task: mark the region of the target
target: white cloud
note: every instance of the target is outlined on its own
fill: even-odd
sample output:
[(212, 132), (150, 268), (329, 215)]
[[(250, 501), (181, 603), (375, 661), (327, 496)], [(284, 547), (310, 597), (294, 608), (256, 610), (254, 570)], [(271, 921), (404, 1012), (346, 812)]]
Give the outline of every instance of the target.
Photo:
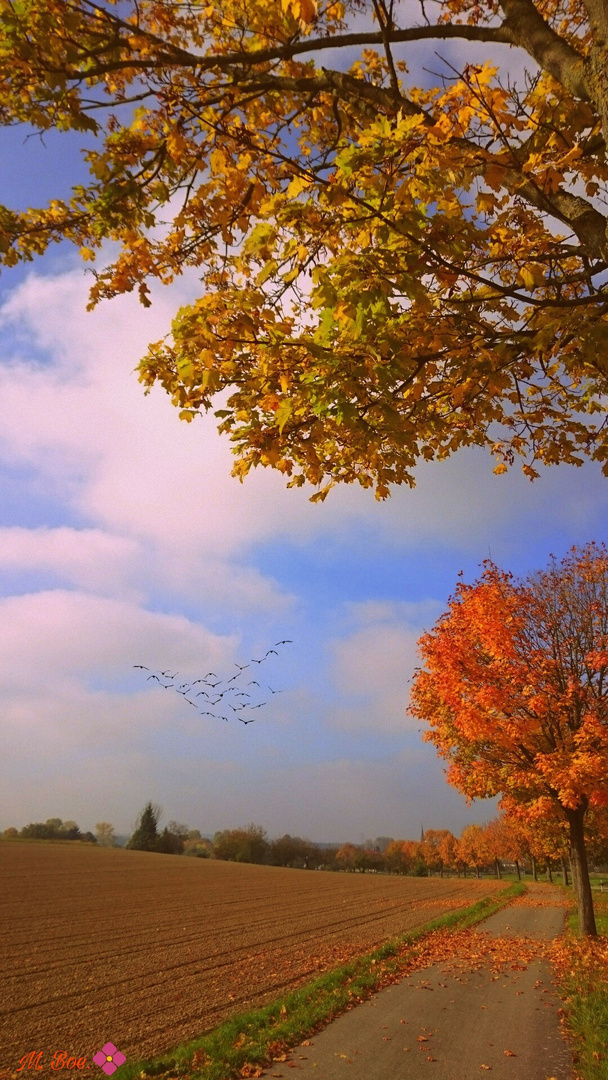
[[(32, 466), (56, 495), (68, 501), (74, 512), (102, 531), (147, 544), (158, 553), (155, 573), (170, 573), (172, 587), (180, 577), (196, 582), (205, 563), (213, 567), (212, 579), (235, 573), (235, 593), (242, 591), (244, 606), (286, 603), (274, 584), (244, 572), (251, 545), (284, 538), (301, 544), (318, 535), (347, 536), (355, 548), (367, 530), (402, 548), (431, 540), (486, 554), (488, 546), (522, 543), (521, 519), (528, 516), (539, 530), (572, 523), (574, 512), (582, 528), (590, 528), (606, 505), (606, 489), (596, 468), (547, 470), (533, 486), (515, 469), (506, 477), (494, 477), (489, 454), (479, 450), (462, 451), (449, 461), (420, 466), (416, 490), (397, 489), (387, 504), (377, 505), (370, 494), (354, 487), (338, 489), (322, 506), (311, 506), (306, 490), (286, 490), (283, 478), (271, 470), (258, 469), (241, 484), (230, 476), (232, 457), (228, 440), (219, 437), (210, 415), (190, 425), (181, 423), (166, 394), (158, 388), (146, 397), (133, 371), (149, 340), (161, 338), (177, 305), (187, 297), (187, 287), (155, 292), (153, 309), (145, 310), (130, 295), (105, 304), (92, 313), (85, 313), (87, 284), (81, 273), (73, 271), (54, 278), (29, 277), (14, 293), (0, 313), (6, 333), (19, 334), (24, 359), (5, 363), (0, 371), (0, 425), (2, 454), (8, 462)], [(32, 348), (44, 359), (32, 364)]]
[(97, 591), (124, 591), (129, 578), (133, 576), (141, 553), (140, 545), (133, 539), (110, 534), (98, 529), (77, 529), (66, 527), (47, 528), (43, 527), (30, 529), (15, 526), (0, 528), (0, 569), (12, 571), (48, 571), (63, 582)]
[(3, 671), (0, 685), (28, 696), (37, 687), (52, 688), (67, 681), (86, 683), (90, 680), (116, 680), (132, 674), (132, 664), (143, 663), (152, 668), (176, 667), (186, 675), (203, 674), (207, 665), (231, 663), (236, 645), (235, 637), (221, 637), (181, 615), (170, 615), (143, 609), (136, 604), (74, 591), (52, 590), (0, 599), (0, 653), (3, 658)]
[(411, 678), (419, 660), (417, 654), (417, 642), (424, 628), (429, 628), (441, 612), (441, 604), (431, 599), (418, 603), (367, 602), (348, 606), (353, 628), (332, 644), (334, 684), (346, 703), (333, 709), (332, 720), (335, 727), (348, 731), (402, 734), (416, 725), (406, 715)]

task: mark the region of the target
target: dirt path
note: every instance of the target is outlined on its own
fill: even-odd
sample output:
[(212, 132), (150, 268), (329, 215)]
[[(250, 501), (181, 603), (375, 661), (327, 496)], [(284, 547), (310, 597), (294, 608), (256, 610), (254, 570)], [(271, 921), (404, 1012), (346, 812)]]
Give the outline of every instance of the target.
[(571, 1055), (560, 1033), (559, 1002), (552, 989), (550, 966), (542, 956), (545, 943), (561, 933), (564, 922), (563, 900), (558, 890), (532, 886), (525, 897), (488, 919), (475, 930), (459, 936), (457, 953), (448, 959), (411, 975), (340, 1017), (306, 1044), (293, 1050), (291, 1062), (269, 1066), (265, 1075), (293, 1080), (294, 1076), (319, 1080), (421, 1080), (476, 1080), (491, 1070), (493, 1080), (566, 1080), (572, 1075)]

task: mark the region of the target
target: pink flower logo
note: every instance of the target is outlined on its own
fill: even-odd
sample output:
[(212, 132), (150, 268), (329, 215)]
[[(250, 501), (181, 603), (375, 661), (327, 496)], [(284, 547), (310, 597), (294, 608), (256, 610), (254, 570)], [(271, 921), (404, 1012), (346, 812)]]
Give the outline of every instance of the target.
[(93, 1057), (94, 1063), (101, 1067), (102, 1071), (109, 1077), (126, 1061), (125, 1055), (120, 1051), (109, 1041)]

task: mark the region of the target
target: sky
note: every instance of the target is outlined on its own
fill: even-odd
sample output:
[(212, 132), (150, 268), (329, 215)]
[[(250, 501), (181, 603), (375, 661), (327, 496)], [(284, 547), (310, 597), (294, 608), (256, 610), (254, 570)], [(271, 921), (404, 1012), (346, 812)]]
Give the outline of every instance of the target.
[[(396, 489), (386, 504), (357, 488), (338, 489), (322, 505), (309, 503), (310, 490), (287, 490), (280, 475), (262, 468), (241, 483), (230, 477), (231, 452), (209, 416), (185, 425), (160, 388), (145, 396), (133, 370), (149, 342), (164, 335), (175, 310), (195, 294), (192, 279), (154, 290), (148, 311), (127, 296), (85, 312), (90, 280), (76, 254), (61, 246), (37, 262), (0, 276), (0, 609), (0, 829), (50, 817), (76, 820), (84, 830), (103, 819), (128, 834), (146, 800), (161, 803), (165, 815), (207, 832), (254, 822), (275, 836), (288, 832), (323, 841), (361, 841), (372, 836), (417, 837), (421, 828), (460, 828), (494, 816), (494, 803), (467, 804), (447, 783), (434, 751), (405, 712), (418, 638), (441, 614), (461, 572), (472, 581), (485, 557), (524, 575), (575, 544), (607, 539), (608, 483), (594, 466), (548, 468), (533, 485), (518, 471), (494, 477), (491, 456), (475, 449), (418, 470), (416, 490)], [(293, 639), (258, 668), (265, 684), (279, 690), (248, 726), (201, 716), (132, 665), (175, 669), (191, 680), (211, 670), (226, 678), (281, 639)], [(50, 133), (43, 144), (14, 129), (0, 133), (0, 201), (16, 208), (66, 192), (80, 166), (76, 141)]]

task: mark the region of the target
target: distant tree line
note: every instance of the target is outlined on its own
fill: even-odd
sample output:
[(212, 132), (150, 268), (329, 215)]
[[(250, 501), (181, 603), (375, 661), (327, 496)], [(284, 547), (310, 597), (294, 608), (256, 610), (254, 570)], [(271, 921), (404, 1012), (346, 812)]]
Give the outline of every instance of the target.
[[(173, 821), (161, 832), (158, 827), (160, 809), (150, 802), (141, 813), (136, 830), (126, 846), (132, 848), (237, 862), (262, 864), (305, 869), (385, 873), (418, 876), (439, 875), (474, 876), (490, 873), (500, 878), (505, 869), (521, 874), (527, 871), (536, 878), (541, 871), (552, 879), (553, 872), (561, 871), (567, 884), (569, 874), (568, 839), (563, 829), (538, 823), (534, 826), (512, 814), (504, 814), (485, 825), (468, 825), (458, 837), (448, 829), (426, 830), (419, 841), (379, 837), (364, 844), (321, 845), (304, 838), (287, 834), (271, 840), (263, 827), (255, 824), (216, 832), (212, 842), (197, 830)], [(605, 824), (598, 820), (594, 862), (599, 865), (608, 859), (608, 815)]]
[(90, 832), (82, 832), (76, 822), (70, 820), (64, 821), (59, 818), (51, 818), (44, 822), (31, 823), (18, 830), (12, 826), (3, 831), (4, 838), (12, 838), (46, 840), (70, 840), (91, 843), (97, 843), (97, 837)]
[[(542, 819), (533, 824), (517, 814), (517, 806), (485, 825), (472, 824), (465, 827), (459, 837), (446, 829), (424, 831), (419, 841), (382, 836), (361, 844), (325, 845), (287, 834), (270, 840), (265, 829), (255, 824), (217, 831), (211, 841), (198, 830), (175, 820), (160, 829), (161, 807), (149, 801), (138, 817), (135, 829), (126, 845), (128, 849), (235, 862), (261, 864), (302, 869), (319, 869), (349, 872), (374, 872), (424, 877), (434, 875), (479, 876), (490, 873), (500, 878), (505, 869), (516, 873), (529, 872), (536, 878), (541, 871), (552, 880), (553, 872), (560, 871), (566, 884), (569, 880), (568, 837), (563, 823)], [(78, 840), (112, 847), (116, 842), (113, 826), (107, 822), (97, 822), (94, 833), (82, 833), (75, 822), (53, 818), (44, 823), (33, 823), (21, 829), (9, 828), (2, 834), (6, 839)], [(596, 866), (608, 861), (608, 811), (595, 814), (592, 858)]]

